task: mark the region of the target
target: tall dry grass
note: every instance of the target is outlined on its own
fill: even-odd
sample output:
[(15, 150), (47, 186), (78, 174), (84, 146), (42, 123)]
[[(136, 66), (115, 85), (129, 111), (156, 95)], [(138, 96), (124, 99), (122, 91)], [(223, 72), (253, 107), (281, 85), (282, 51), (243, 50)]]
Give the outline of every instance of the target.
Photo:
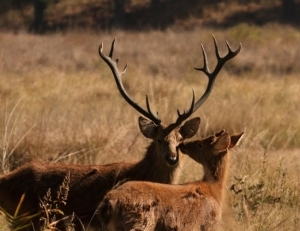
[[(298, 117), (300, 101), (299, 65), (300, 51), (299, 42), (300, 32), (294, 28), (271, 24), (261, 28), (243, 24), (227, 30), (216, 30), (201, 28), (192, 31), (138, 32), (115, 31), (110, 34), (72, 33), (40, 36), (4, 33), (0, 35), (1, 50), (0, 55), (0, 118), (1, 170), (3, 174), (32, 159), (70, 163), (94, 163), (99, 164), (141, 158), (149, 141), (139, 133), (137, 122), (138, 114), (120, 97), (109, 69), (99, 57), (97, 51), (99, 45), (103, 40), (105, 52), (108, 52), (112, 39), (117, 38), (115, 57), (120, 58), (120, 67), (128, 63), (127, 73), (123, 77), (126, 88), (132, 97), (140, 104), (145, 106), (145, 94), (149, 95), (152, 108), (157, 111), (164, 122), (172, 122), (176, 117), (176, 109), (187, 109), (190, 105), (193, 87), (197, 98), (201, 96), (207, 82), (205, 75), (194, 70), (193, 66), (202, 66), (203, 60), (199, 43), (203, 43), (208, 55), (209, 65), (212, 69), (216, 62), (211, 34), (216, 36), (222, 54), (226, 53), (225, 38), (235, 49), (240, 41), (243, 46), (241, 53), (226, 64), (217, 80), (210, 98), (193, 116), (201, 116), (202, 122), (196, 138), (205, 136), (224, 128), (231, 133), (245, 131), (245, 137), (240, 147), (233, 152), (227, 193), (228, 200), (220, 230), (297, 230), (299, 223), (300, 206), (299, 193), (299, 162), (300, 122)], [(201, 167), (186, 158), (186, 163), (182, 171), (182, 182), (194, 180), (201, 178)], [(229, 189), (233, 185), (238, 192)]]

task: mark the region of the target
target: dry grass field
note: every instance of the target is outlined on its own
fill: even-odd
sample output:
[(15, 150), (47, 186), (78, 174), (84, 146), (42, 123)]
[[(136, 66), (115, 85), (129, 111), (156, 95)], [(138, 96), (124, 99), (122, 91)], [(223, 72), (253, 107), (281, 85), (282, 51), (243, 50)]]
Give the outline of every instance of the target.
[[(299, 118), (300, 108), (300, 45), (300, 31), (292, 27), (269, 24), (263, 27), (250, 26), (246, 24), (241, 24), (230, 29), (222, 30), (200, 28), (189, 31), (168, 30), (163, 32), (152, 31), (140, 33), (136, 32), (114, 31), (109, 34), (104, 33), (80, 32), (39, 36), (25, 34), (0, 33), (0, 164), (0, 173), (4, 174), (33, 159), (65, 163), (73, 163), (100, 164), (141, 158), (149, 141), (139, 133), (138, 122), (138, 114), (120, 96), (109, 68), (98, 56), (98, 46), (102, 41), (107, 54), (112, 40), (116, 38), (115, 57), (120, 58), (120, 68), (128, 62), (128, 69), (123, 78), (127, 89), (136, 101), (145, 107), (145, 94), (149, 95), (152, 108), (159, 112), (163, 122), (173, 122), (177, 116), (176, 109), (183, 110), (189, 108), (193, 88), (197, 98), (202, 94), (206, 86), (207, 78), (203, 73), (195, 71), (192, 67), (202, 67), (203, 61), (200, 45), (202, 42), (208, 54), (209, 65), (212, 69), (216, 63), (213, 43), (211, 35), (215, 35), (222, 54), (226, 52), (225, 38), (234, 50), (241, 41), (243, 48), (238, 56), (227, 63), (220, 73), (210, 98), (194, 115), (202, 118), (200, 129), (194, 138), (204, 137), (225, 128), (230, 134), (245, 131), (245, 136), (240, 145), (231, 154), (230, 172), (226, 192), (226, 203), (218, 230), (242, 230), (249, 231), (298, 230), (300, 223), (300, 122)], [(182, 173), (181, 183), (201, 179), (202, 168), (187, 158)], [(5, 223), (1, 222), (0, 229), (4, 229)]]

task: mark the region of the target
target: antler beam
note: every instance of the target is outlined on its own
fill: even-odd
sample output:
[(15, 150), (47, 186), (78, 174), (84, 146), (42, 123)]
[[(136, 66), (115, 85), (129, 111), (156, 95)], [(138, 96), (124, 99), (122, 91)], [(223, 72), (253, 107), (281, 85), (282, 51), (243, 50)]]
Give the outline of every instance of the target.
[(127, 63), (121, 73), (118, 69), (118, 60), (117, 58), (114, 62), (112, 58), (114, 49), (115, 39), (114, 39), (112, 43), (111, 48), (109, 54), (109, 56), (106, 56), (103, 52), (103, 42), (99, 47), (99, 54), (101, 58), (105, 61), (110, 68), (112, 72), (116, 82), (118, 88), (120, 93), (125, 100), (135, 109), (143, 115), (148, 118), (156, 124), (159, 125), (161, 124), (161, 121), (158, 116), (158, 113), (154, 114), (151, 109), (150, 106), (149, 102), (148, 95), (146, 95), (146, 101), (147, 111), (145, 110), (136, 103), (128, 94), (125, 89), (121, 79), (122, 75), (126, 72), (127, 67)]

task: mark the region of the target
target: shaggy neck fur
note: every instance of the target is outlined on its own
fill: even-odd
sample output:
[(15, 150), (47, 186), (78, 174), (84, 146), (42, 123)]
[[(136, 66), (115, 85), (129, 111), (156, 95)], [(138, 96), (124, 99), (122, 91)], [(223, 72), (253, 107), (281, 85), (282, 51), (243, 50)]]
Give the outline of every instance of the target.
[[(163, 155), (163, 153), (158, 153), (156, 143), (152, 142), (147, 149), (146, 153), (143, 159), (136, 164), (132, 170), (133, 170), (136, 179), (137, 175), (142, 181), (149, 181), (169, 184), (175, 182), (179, 171), (180, 166), (177, 164), (173, 166), (171, 166), (167, 165), (165, 161), (159, 161), (157, 160), (162, 158), (157, 158), (157, 155)], [(182, 155), (180, 152), (178, 156), (179, 160), (179, 164), (180, 162), (182, 157)], [(151, 171), (147, 170), (151, 168)], [(134, 172), (137, 171), (139, 172)]]

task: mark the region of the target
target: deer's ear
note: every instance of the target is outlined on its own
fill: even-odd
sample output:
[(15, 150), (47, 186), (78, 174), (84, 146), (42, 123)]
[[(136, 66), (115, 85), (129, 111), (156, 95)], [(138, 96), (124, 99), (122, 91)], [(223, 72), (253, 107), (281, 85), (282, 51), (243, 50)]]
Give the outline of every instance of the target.
[(228, 133), (224, 133), (220, 135), (214, 143), (213, 146), (214, 144), (214, 148), (218, 153), (221, 152), (222, 152), (228, 149), (231, 143), (231, 138), (229, 134)]
[(157, 133), (157, 125), (152, 121), (143, 117), (139, 117), (139, 124), (140, 130), (145, 137), (149, 138), (154, 139)]
[(229, 148), (233, 148), (234, 146), (238, 145), (242, 138), (243, 138), (244, 132), (241, 133), (236, 135), (232, 135), (231, 138), (231, 142)]
[(196, 117), (196, 118), (191, 119), (187, 121), (181, 126), (179, 131), (183, 138), (184, 139), (190, 138), (194, 136), (197, 132), (199, 128), (201, 120), (200, 121), (200, 117)]

